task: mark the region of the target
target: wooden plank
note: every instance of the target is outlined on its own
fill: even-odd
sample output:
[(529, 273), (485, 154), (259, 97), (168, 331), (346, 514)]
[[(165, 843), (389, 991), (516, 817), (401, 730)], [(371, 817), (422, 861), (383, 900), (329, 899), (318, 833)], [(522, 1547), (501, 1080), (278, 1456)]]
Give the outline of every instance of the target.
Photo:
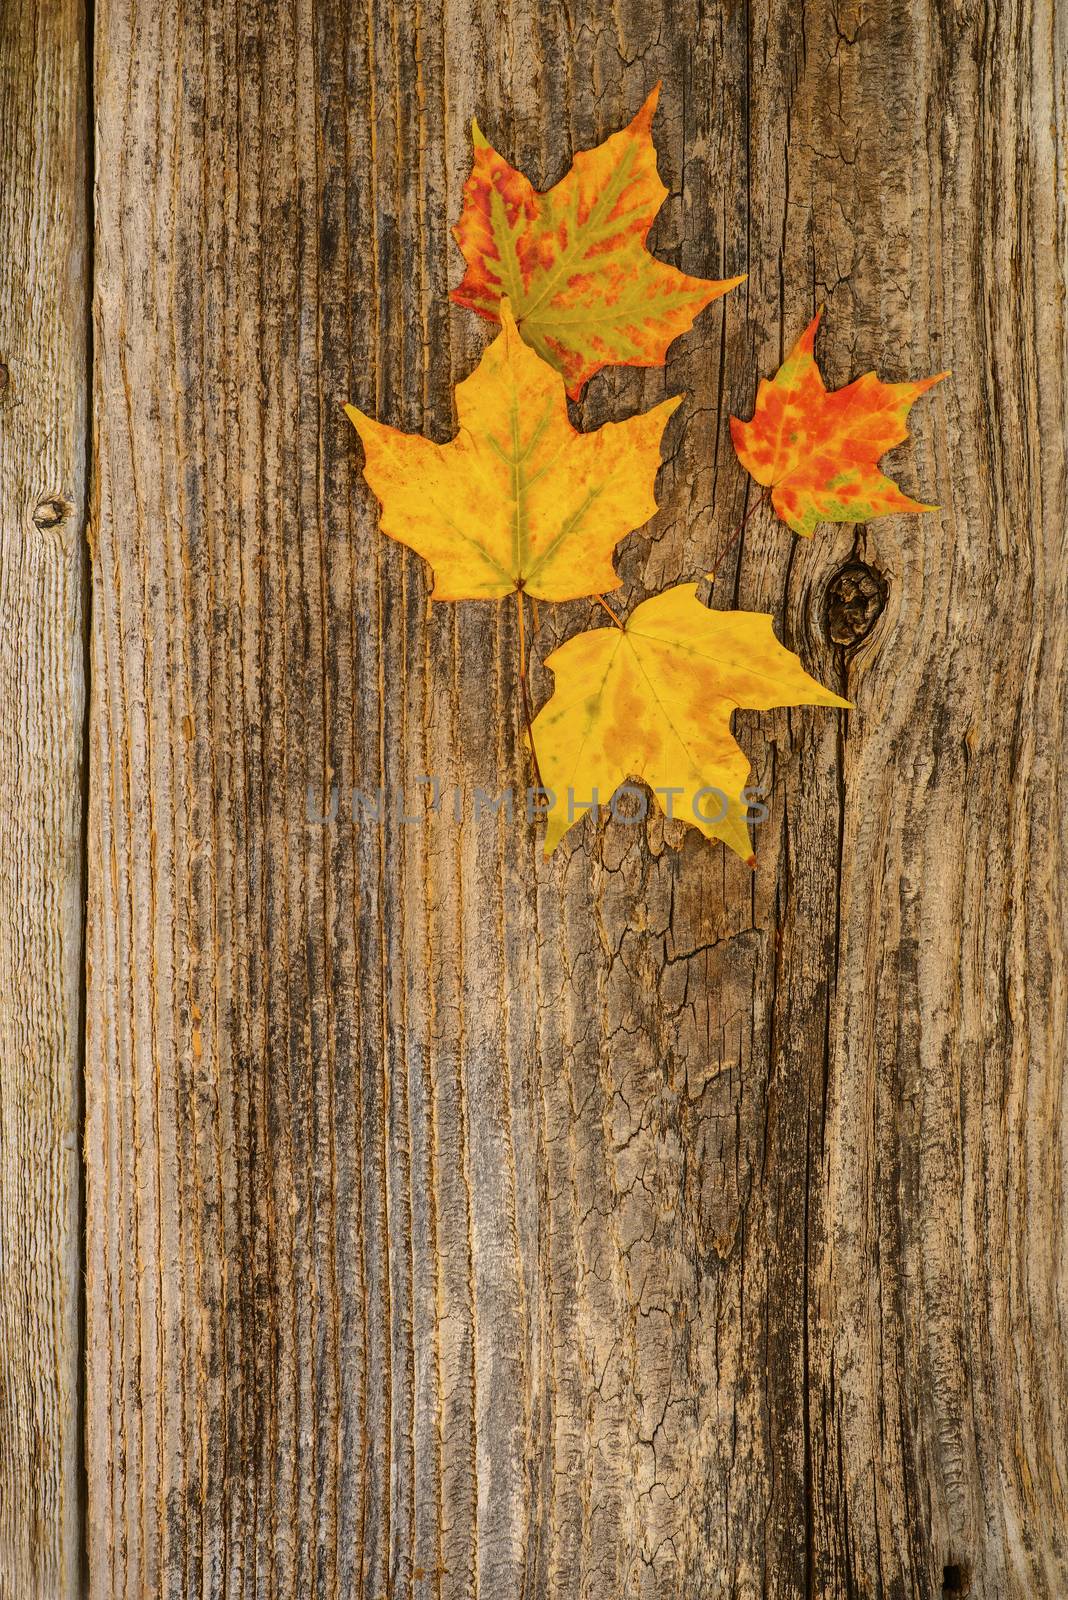
[(0, 7), (0, 700), (5, 710), (0, 725), (0, 1597), (47, 1599), (81, 1594), (83, 1534), (80, 1421), (81, 1209), (80, 1160), (83, 892), (87, 416), (89, 312), (85, 73), (82, 6), (70, 0), (25, 0)]
[[(817, 8), (788, 5), (441, 3), (98, 0), (96, 370), (100, 502), (94, 572), (88, 1015), (89, 1528), (94, 1594), (461, 1597), (1056, 1596), (1065, 1589), (1064, 1089), (1065, 154), (1067, 15), (1050, 0), (957, 8), (906, 0)], [(443, 439), (452, 427), (450, 383), (468, 371), (487, 332), (445, 299), (460, 265), (448, 237), (468, 165), (470, 116), (541, 184), (625, 120), (663, 76), (656, 136), (670, 196), (653, 241), (690, 272), (751, 277), (676, 347), (666, 373), (606, 373), (581, 407), (588, 426), (680, 389), (656, 523), (624, 546), (625, 602), (706, 570), (745, 506), (726, 428), (822, 300), (827, 379), (955, 370), (920, 410), (896, 472), (944, 512), (799, 540), (757, 517), (720, 581), (718, 601), (774, 611), (784, 641), (856, 703), (849, 717), (785, 712), (737, 719), (771, 804), (755, 875), (682, 829), (584, 825), (547, 867), (526, 825), (472, 818), (473, 791), (522, 782), (513, 614), (506, 606), (429, 606), (423, 565), (379, 534), (342, 401)], [(407, 792), (428, 772), (465, 796), (466, 820), (346, 822), (351, 790)], [(578, 605), (543, 610), (537, 657), (592, 618)], [(867, 634), (844, 567), (883, 605)], [(337, 783), (341, 815), (322, 827), (306, 811)]]

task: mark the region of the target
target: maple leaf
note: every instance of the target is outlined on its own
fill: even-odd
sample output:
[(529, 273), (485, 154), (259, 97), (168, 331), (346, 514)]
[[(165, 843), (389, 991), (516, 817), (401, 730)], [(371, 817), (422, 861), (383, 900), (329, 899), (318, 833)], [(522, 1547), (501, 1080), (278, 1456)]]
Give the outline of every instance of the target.
[(945, 372), (914, 382), (884, 383), (871, 371), (838, 391), (827, 391), (813, 356), (815, 336), (822, 312), (816, 314), (773, 380), (760, 380), (752, 421), (730, 418), (732, 438), (741, 463), (758, 483), (771, 488), (773, 509), (794, 532), (810, 537), (818, 521), (859, 523), (882, 514), (938, 510), (909, 498), (875, 466), (884, 453), (907, 438), (906, 416), (914, 401), (949, 374)]
[(734, 710), (810, 704), (848, 708), (849, 702), (821, 686), (774, 636), (769, 614), (711, 610), (698, 601), (696, 584), (679, 585), (640, 604), (622, 627), (606, 626), (573, 637), (546, 657), (545, 665), (556, 674), (556, 690), (534, 721), (532, 733), (546, 787), (555, 798), (547, 810), (545, 852), (548, 856), (596, 791), (603, 804), (627, 778), (642, 780), (656, 791), (673, 791), (670, 810), (658, 793), (660, 809), (696, 826), (753, 865), (743, 792), (751, 768), (729, 727)]
[(350, 405), (345, 408), (364, 445), (366, 479), (382, 506), (381, 531), (418, 552), (434, 567), (434, 599), (500, 598), (516, 590), (557, 602), (618, 588), (612, 555), (617, 542), (650, 519), (658, 508), (654, 493), (663, 429), (682, 396), (669, 398), (647, 412), (587, 433), (577, 433), (568, 419), (562, 377), (521, 340), (506, 300), (501, 306), (501, 333), (486, 349), (475, 371), (455, 388), (459, 432), (445, 445), (383, 425)]
[(629, 125), (597, 147), (577, 154), (566, 177), (543, 194), (496, 152), (473, 122), (474, 166), (465, 186), (462, 216), (452, 232), (467, 262), (467, 272), (450, 298), (491, 320), (497, 320), (502, 299), (508, 297), (523, 338), (564, 375), (570, 397), (576, 398), (587, 379), (605, 365), (663, 366), (669, 343), (689, 329), (698, 312), (744, 279), (716, 281), (693, 278), (654, 258), (645, 247), (646, 236), (668, 191), (660, 181), (650, 129), (659, 93), (658, 84)]

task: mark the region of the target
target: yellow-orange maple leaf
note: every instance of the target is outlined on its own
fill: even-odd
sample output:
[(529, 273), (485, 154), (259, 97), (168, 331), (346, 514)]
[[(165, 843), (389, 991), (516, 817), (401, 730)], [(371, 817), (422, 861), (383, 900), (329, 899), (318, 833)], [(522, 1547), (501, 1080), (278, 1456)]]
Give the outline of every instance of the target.
[(904, 495), (895, 484), (876, 469), (881, 455), (907, 438), (906, 416), (913, 403), (948, 373), (912, 382), (884, 383), (871, 371), (838, 391), (827, 391), (812, 353), (821, 313), (817, 313), (773, 380), (760, 380), (753, 419), (747, 423), (731, 417), (732, 438), (741, 463), (758, 483), (771, 488), (773, 509), (796, 533), (810, 537), (819, 521), (859, 523), (888, 513), (936, 510)]
[(382, 506), (381, 531), (418, 552), (434, 567), (433, 599), (500, 598), (516, 590), (557, 602), (618, 588), (612, 557), (616, 543), (656, 513), (654, 490), (664, 426), (682, 397), (670, 397), (649, 411), (585, 434), (576, 431), (569, 422), (562, 377), (520, 339), (506, 301), (501, 303), (502, 332), (487, 348), (474, 372), (455, 388), (458, 435), (444, 446), (381, 424), (350, 405), (345, 408), (364, 445), (366, 478)]
[(710, 610), (696, 598), (696, 585), (686, 584), (661, 593), (639, 605), (622, 628), (609, 625), (573, 637), (549, 655), (544, 664), (556, 674), (555, 692), (534, 721), (532, 732), (544, 784), (553, 797), (547, 812), (545, 852), (548, 856), (568, 828), (585, 814), (594, 795), (604, 805), (627, 778), (641, 780), (656, 791), (660, 808), (724, 842), (748, 863), (753, 864), (743, 793), (751, 767), (731, 734), (731, 714), (738, 708), (759, 709), (806, 704), (849, 708), (849, 702), (821, 686), (775, 638), (769, 614)]
[(576, 153), (571, 169), (556, 186), (541, 194), (496, 152), (473, 123), (474, 161), (465, 187), (463, 212), (453, 232), (467, 263), (467, 273), (450, 297), (492, 321), (497, 319), (502, 298), (507, 297), (524, 339), (563, 374), (572, 399), (589, 377), (606, 364), (662, 366), (669, 343), (689, 329), (698, 312), (743, 279), (716, 281), (693, 278), (654, 258), (645, 247), (646, 237), (667, 192), (660, 180), (650, 131), (659, 91), (657, 85), (629, 125), (592, 150)]

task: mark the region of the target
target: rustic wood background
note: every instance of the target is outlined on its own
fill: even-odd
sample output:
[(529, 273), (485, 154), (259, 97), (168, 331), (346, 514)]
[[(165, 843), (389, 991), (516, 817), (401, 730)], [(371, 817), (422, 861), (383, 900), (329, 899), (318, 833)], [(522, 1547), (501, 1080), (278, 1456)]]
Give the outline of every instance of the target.
[[(0, 913), (0, 1597), (574, 1600), (1058, 1599), (1068, 1593), (1068, 1230), (1066, 878), (1068, 743), (1068, 9), (1056, 0), (615, 0), (180, 0), (20, 0), (0, 0)], [(625, 603), (709, 569), (748, 504), (727, 431), (822, 301), (827, 381), (954, 372), (920, 407), (894, 473), (942, 513), (796, 539), (760, 513), (722, 567), (715, 601), (774, 612), (783, 641), (857, 709), (738, 716), (757, 779), (772, 788), (756, 874), (680, 825), (582, 825), (545, 865), (535, 833), (500, 819), (349, 825), (347, 796), (435, 774), (465, 795), (523, 782), (513, 607), (428, 605), (424, 564), (380, 535), (344, 400), (443, 440), (452, 431), (451, 384), (469, 371), (490, 330), (446, 299), (462, 265), (449, 236), (469, 162), (470, 118), (542, 187), (629, 117), (662, 77), (655, 136), (669, 196), (651, 242), (687, 272), (750, 277), (675, 346), (666, 371), (603, 373), (578, 412), (587, 427), (685, 390), (668, 438), (657, 521), (622, 547)], [(536, 657), (593, 618), (579, 605), (542, 609)], [(306, 811), (337, 783), (342, 816), (320, 827)], [(89, 679), (88, 818), (83, 811), (83, 680)], [(85, 1225), (76, 1141), (84, 1077)]]
[(80, 1401), (83, 1250), (80, 1143), (83, 1015), (84, 833), (87, 414), (90, 293), (87, 108), (83, 8), (67, 0), (0, 0), (0, 1600), (63, 1600), (82, 1593), (84, 1510)]

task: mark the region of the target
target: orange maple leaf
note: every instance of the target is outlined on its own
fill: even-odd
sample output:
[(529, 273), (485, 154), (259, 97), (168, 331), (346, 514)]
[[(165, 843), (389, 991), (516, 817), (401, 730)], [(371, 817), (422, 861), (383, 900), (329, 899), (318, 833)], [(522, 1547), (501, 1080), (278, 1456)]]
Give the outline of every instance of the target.
[(730, 420), (733, 442), (742, 465), (758, 483), (771, 488), (773, 508), (795, 533), (810, 537), (818, 521), (860, 523), (879, 515), (939, 509), (909, 498), (876, 468), (879, 457), (909, 436), (905, 418), (914, 401), (949, 374), (945, 372), (914, 382), (884, 383), (871, 371), (836, 392), (827, 390), (813, 356), (814, 342), (822, 311), (816, 314), (773, 380), (760, 380), (752, 421)]
[(474, 162), (465, 187), (463, 212), (452, 232), (467, 262), (467, 273), (450, 298), (490, 320), (498, 321), (500, 301), (507, 296), (522, 337), (564, 376), (570, 398), (576, 398), (587, 379), (605, 365), (663, 366), (670, 342), (689, 329), (698, 312), (744, 279), (715, 281), (693, 278), (652, 257), (644, 240), (668, 191), (660, 181), (650, 129), (659, 93), (659, 84), (627, 127), (593, 149), (576, 154), (571, 169), (556, 186), (541, 194), (496, 152), (473, 123)]

